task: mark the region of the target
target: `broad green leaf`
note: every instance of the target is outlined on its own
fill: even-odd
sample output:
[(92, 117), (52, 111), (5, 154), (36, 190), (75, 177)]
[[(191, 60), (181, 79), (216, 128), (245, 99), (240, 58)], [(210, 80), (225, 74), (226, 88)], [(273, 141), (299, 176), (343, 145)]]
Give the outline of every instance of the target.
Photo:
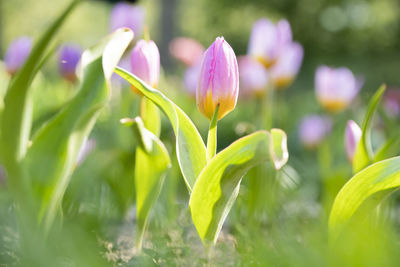
[(151, 87), (134, 75), (121, 68), (117, 67), (115, 72), (134, 86), (143, 93), (143, 95), (152, 101), (166, 114), (171, 123), (176, 136), (176, 151), (179, 165), (186, 183), (190, 191), (195, 183), (196, 179), (206, 164), (206, 149), (203, 141), (195, 126), (188, 116), (175, 104), (163, 94), (157, 90)]
[(215, 243), (224, 222), (238, 194), (241, 180), (248, 170), (259, 164), (269, 160), (273, 162), (276, 168), (280, 168), (286, 163), (288, 156), (286, 149), (286, 134), (281, 130), (277, 129), (273, 129), (273, 135), (266, 131), (258, 131), (252, 134), (237, 140), (210, 160), (199, 176), (193, 189), (189, 203), (192, 219), (201, 238), (206, 244), (210, 242)]
[(372, 150), (370, 137), (371, 125), (373, 116), (384, 93), (387, 86), (382, 85), (374, 95), (371, 100), (368, 106), (366, 114), (363, 122), (362, 131), (362, 135), (358, 145), (357, 146), (353, 161), (353, 170), (355, 174), (367, 166), (372, 162), (373, 158), (373, 154)]
[(56, 211), (61, 201), (76, 163), (79, 150), (88, 136), (100, 111), (108, 101), (110, 92), (108, 86), (114, 68), (133, 37), (133, 32), (121, 28), (92, 49), (85, 51), (82, 56), (81, 63), (83, 71), (83, 78), (77, 93), (66, 106), (38, 131), (26, 156), (25, 163), (34, 186), (41, 201), (39, 220), (45, 219), (45, 227), (49, 227), (54, 219)]
[[(142, 244), (142, 240), (146, 229), (149, 213), (151, 208), (155, 203), (160, 193), (167, 170), (170, 168), (171, 164), (170, 158), (167, 150), (162, 142), (151, 132), (144, 127), (144, 122), (138, 117), (129, 122), (131, 122), (138, 139), (140, 140), (140, 145), (136, 148), (135, 177), (136, 199), (137, 218), (136, 245), (140, 251)], [(129, 121), (124, 120), (125, 125)]]
[(344, 185), (336, 197), (331, 210), (329, 221), (329, 226), (332, 231), (343, 225), (349, 220), (364, 201), (374, 194), (384, 190), (396, 188), (400, 186), (400, 157), (395, 157), (372, 164), (355, 175)]
[(21, 161), (25, 154), (27, 149), (31, 126), (32, 114), (32, 103), (31, 94), (29, 90), (31, 82), (38, 70), (38, 66), (42, 60), (48, 46), (53, 37), (65, 20), (80, 0), (74, 0), (49, 27), (35, 44), (26, 62), (21, 69), (10, 82), (4, 101), (5, 106), (2, 117), (0, 146), (2, 150), (3, 163), (8, 167), (9, 164), (14, 165)]

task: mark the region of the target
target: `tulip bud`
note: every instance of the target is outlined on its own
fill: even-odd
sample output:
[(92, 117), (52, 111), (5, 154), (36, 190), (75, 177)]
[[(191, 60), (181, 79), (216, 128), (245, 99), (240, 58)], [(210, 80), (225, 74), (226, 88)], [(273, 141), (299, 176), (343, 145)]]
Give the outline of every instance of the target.
[(334, 112), (338, 112), (344, 110), (351, 102), (359, 92), (363, 83), (359, 80), (357, 80), (353, 74), (349, 69), (345, 68), (339, 68), (335, 69), (325, 66), (319, 66), (316, 72), (315, 81), (317, 99), (318, 99), (321, 105), (329, 111)]
[(59, 51), (59, 69), (62, 76), (67, 80), (73, 83), (76, 79), (76, 68), (81, 56), (81, 50), (79, 46), (74, 44), (67, 44), (69, 45), (64, 45)]
[(14, 75), (22, 66), (24, 64), (30, 53), (32, 45), (32, 39), (28, 37), (21, 37), (19, 38), (14, 40), (9, 46), (7, 51), (5, 55), (5, 64), (7, 71), (10, 75)]
[[(131, 69), (132, 73), (141, 79), (153, 88), (157, 88), (159, 80), (160, 70), (160, 56), (159, 51), (155, 43), (152, 41), (139, 40), (136, 44), (132, 51), (131, 56)], [(138, 91), (136, 88), (132, 88), (135, 92)]]
[(135, 37), (140, 37), (143, 31), (145, 15), (145, 11), (142, 7), (138, 6), (133, 6), (129, 4), (125, 3), (117, 3), (114, 7), (111, 13), (110, 20), (110, 28), (112, 32), (119, 28), (126, 27), (131, 29), (134, 33)]
[(300, 124), (299, 129), (299, 134), (300, 140), (305, 147), (309, 149), (312, 149), (318, 146), (329, 133), (330, 133), (332, 124), (330, 118), (323, 116), (314, 115), (310, 115), (303, 118)]
[(345, 134), (345, 143), (346, 153), (348, 158), (350, 162), (352, 162), (356, 151), (357, 146), (361, 138), (362, 132), (361, 128), (353, 120), (349, 120), (346, 127)]
[(253, 95), (259, 96), (263, 95), (266, 91), (268, 86), (269, 80), (268, 72), (262, 64), (255, 60), (251, 57), (247, 56), (240, 56), (238, 58), (239, 74), (240, 94), (244, 96)]
[(267, 68), (273, 65), (276, 61), (282, 50), (286, 45), (292, 41), (292, 34), (291, 30), (290, 25), (287, 20), (281, 20), (275, 25), (267, 19), (261, 19), (254, 23), (251, 33), (248, 50), (248, 54), (249, 54), (255, 58), (260, 62)]
[(292, 83), (298, 72), (301, 66), (302, 61), (303, 57), (303, 50), (302, 46), (298, 43), (290, 43), (283, 49), (276, 63), (270, 68), (271, 78), (275, 88), (279, 89), (284, 88), (288, 86)]
[(238, 66), (235, 54), (230, 45), (225, 41), (223, 37), (218, 37), (210, 47), (205, 52), (202, 61), (196, 93), (197, 106), (202, 114), (211, 120), (218, 104), (219, 106), (218, 119), (222, 119), (226, 114), (233, 110), (236, 105), (239, 87), (239, 79)]
[(192, 66), (201, 62), (201, 59), (204, 52), (204, 47), (197, 41), (193, 39), (181, 37), (179, 37), (172, 40), (169, 45), (169, 49), (170, 53), (173, 57), (187, 66)]

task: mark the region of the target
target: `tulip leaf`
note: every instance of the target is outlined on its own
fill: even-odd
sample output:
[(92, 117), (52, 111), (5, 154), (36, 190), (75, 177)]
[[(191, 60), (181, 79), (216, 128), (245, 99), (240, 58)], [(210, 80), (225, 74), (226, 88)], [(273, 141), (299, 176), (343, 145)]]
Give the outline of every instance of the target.
[(361, 138), (357, 146), (353, 161), (353, 170), (355, 174), (367, 166), (371, 163), (373, 159), (373, 155), (370, 136), (372, 120), (373, 116), (377, 109), (379, 103), (385, 91), (386, 87), (385, 85), (382, 85), (374, 95), (369, 103), (365, 117), (363, 122)]
[(155, 203), (160, 193), (167, 170), (171, 167), (171, 161), (167, 150), (162, 142), (151, 132), (144, 127), (144, 123), (139, 116), (131, 121), (133, 127), (138, 139), (140, 140), (140, 145), (136, 148), (135, 169), (136, 208), (137, 217), (136, 246), (140, 250), (147, 223), (150, 210)]
[(144, 97), (143, 97), (141, 101), (140, 111), (140, 115), (143, 120), (144, 124), (147, 129), (153, 133), (158, 137), (160, 136), (161, 128), (161, 123), (160, 112), (156, 105), (150, 100)]
[(237, 196), (242, 178), (252, 167), (267, 161), (272, 161), (277, 169), (281, 168), (287, 162), (288, 156), (286, 148), (286, 134), (281, 130), (277, 129), (273, 129), (273, 134), (266, 131), (259, 131), (239, 139), (211, 159), (201, 173), (196, 182), (191, 195), (189, 205), (194, 224), (204, 244), (215, 243), (224, 222)]
[(329, 220), (329, 225), (330, 229), (335, 231), (346, 223), (353, 215), (363, 202), (376, 193), (389, 189), (399, 188), (400, 184), (400, 157), (394, 157), (389, 159), (378, 162), (371, 165), (354, 175), (342, 188), (337, 195), (333, 204)]
[(84, 52), (81, 61), (83, 76), (78, 92), (55, 116), (40, 129), (34, 139), (32, 144), (27, 153), (25, 163), (37, 194), (41, 201), (39, 221), (43, 220), (46, 228), (50, 226), (54, 219), (56, 211), (60, 204), (72, 173), (76, 165), (79, 150), (88, 136), (100, 111), (106, 104), (109, 98), (110, 91), (108, 85), (114, 68), (125, 50), (133, 38), (133, 34), (130, 30), (120, 29), (93, 48)]
[(155, 103), (167, 116), (171, 123), (176, 136), (176, 152), (179, 165), (188, 188), (191, 190), (198, 176), (206, 164), (206, 148), (202, 139), (195, 126), (188, 116), (174, 103), (159, 91), (151, 87), (134, 75), (119, 67), (117, 67), (115, 72), (130, 83), (142, 93), (146, 97)]
[(3, 161), (6, 167), (10, 167), (10, 172), (13, 166), (22, 160), (27, 151), (32, 119), (32, 96), (29, 88), (38, 70), (38, 65), (41, 65), (42, 59), (50, 42), (62, 24), (80, 0), (73, 0), (70, 4), (55, 21), (51, 24), (38, 41), (34, 45), (30, 54), (22, 68), (10, 82), (4, 101), (5, 106), (2, 114), (1, 133), (0, 146), (2, 150)]

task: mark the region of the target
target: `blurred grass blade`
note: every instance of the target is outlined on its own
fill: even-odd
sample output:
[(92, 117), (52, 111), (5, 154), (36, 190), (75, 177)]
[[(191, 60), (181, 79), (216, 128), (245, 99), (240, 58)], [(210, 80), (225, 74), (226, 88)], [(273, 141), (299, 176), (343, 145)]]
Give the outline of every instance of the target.
[(386, 85), (382, 85), (374, 95), (371, 100), (368, 106), (366, 115), (363, 122), (362, 131), (362, 135), (359, 143), (357, 146), (353, 161), (353, 170), (355, 174), (367, 166), (372, 162), (373, 158), (373, 154), (371, 145), (370, 130), (373, 116), (384, 93), (386, 89)]
[(330, 230), (335, 230), (344, 225), (349, 220), (364, 201), (374, 194), (384, 190), (396, 188), (400, 186), (400, 157), (395, 157), (375, 163), (356, 174), (344, 185), (336, 197), (330, 214), (329, 223)]
[(167, 150), (162, 142), (151, 132), (144, 127), (144, 122), (138, 117), (132, 120), (135, 133), (136, 133), (141, 145), (138, 146), (136, 150), (135, 169), (135, 177), (136, 199), (137, 210), (136, 239), (136, 246), (140, 251), (142, 244), (142, 240), (146, 229), (149, 213), (151, 208), (155, 203), (160, 193), (167, 170), (171, 167), (171, 161)]
[(384, 143), (378, 151), (377, 151), (373, 161), (376, 162), (386, 159), (391, 157), (398, 156), (400, 151), (400, 138), (398, 137), (393, 137), (388, 140), (387, 140), (385, 144)]
[(206, 148), (201, 137), (193, 123), (187, 115), (175, 104), (159, 91), (146, 85), (144, 82), (134, 75), (121, 68), (117, 67), (115, 72), (134, 86), (143, 93), (143, 95), (152, 101), (166, 114), (172, 125), (176, 136), (176, 151), (179, 164), (186, 183), (191, 192), (196, 179), (206, 164)]
[(259, 164), (269, 160), (273, 161), (274, 165), (281, 167), (287, 162), (287, 151), (281, 150), (286, 148), (286, 144), (275, 142), (286, 142), (286, 135), (282, 130), (275, 129), (273, 135), (266, 131), (258, 131), (252, 134), (239, 139), (211, 159), (198, 178), (193, 189), (189, 203), (192, 219), (201, 238), (205, 244), (216, 242), (224, 221), (228, 214), (238, 194), (241, 180), (248, 170)]
[(115, 32), (92, 49), (85, 51), (82, 57), (83, 78), (77, 93), (65, 107), (40, 129), (28, 151), (25, 162), (38, 196), (41, 200), (40, 221), (45, 218), (45, 227), (49, 227), (54, 219), (56, 211), (61, 201), (69, 181), (70, 176), (76, 164), (79, 150), (88, 136), (100, 111), (108, 101), (110, 92), (108, 86), (112, 71), (133, 37), (132, 31), (121, 30)]
[(32, 116), (32, 102), (29, 90), (30, 85), (34, 77), (38, 70), (37, 66), (40, 62), (50, 42), (57, 31), (74, 8), (81, 0), (73, 0), (70, 4), (63, 12), (49, 27), (35, 44), (27, 60), (21, 69), (11, 81), (8, 88), (4, 101), (5, 107), (2, 115), (1, 134), (0, 146), (2, 150), (3, 160), (6, 165), (13, 164), (20, 161), (26, 153), (30, 132)]

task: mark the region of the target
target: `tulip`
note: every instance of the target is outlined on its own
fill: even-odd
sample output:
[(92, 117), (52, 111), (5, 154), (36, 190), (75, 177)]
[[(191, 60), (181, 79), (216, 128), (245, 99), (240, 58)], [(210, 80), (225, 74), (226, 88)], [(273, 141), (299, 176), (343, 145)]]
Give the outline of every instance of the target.
[(218, 105), (219, 104), (218, 119), (222, 119), (227, 114), (235, 108), (239, 89), (239, 79), (238, 66), (235, 54), (230, 45), (225, 41), (223, 37), (218, 37), (210, 47), (205, 52), (202, 60), (196, 94), (197, 105), (201, 113), (210, 119), (212, 118)]
[[(133, 74), (134, 74), (153, 88), (157, 88), (159, 80), (160, 70), (160, 55), (157, 46), (153, 41), (139, 40), (136, 44), (132, 51), (131, 56), (131, 70)], [(132, 89), (137, 90), (136, 87)]]
[(303, 118), (300, 124), (299, 129), (299, 136), (300, 140), (305, 147), (309, 149), (312, 149), (318, 146), (329, 133), (330, 133), (332, 124), (330, 118), (323, 116), (314, 115), (310, 115)]
[(270, 21), (267, 18), (261, 19), (254, 23), (251, 33), (249, 42), (248, 53), (255, 58), (260, 62), (267, 68), (273, 65), (277, 60), (284, 47), (292, 41), (292, 34), (289, 22), (286, 20), (281, 20), (275, 25)]
[(393, 118), (399, 116), (400, 114), (400, 90), (398, 89), (389, 89), (384, 96), (383, 102), (383, 106), (385, 111), (387, 115)]
[(279, 89), (284, 88), (288, 86), (292, 83), (298, 72), (301, 66), (302, 61), (303, 57), (303, 47), (298, 43), (294, 42), (286, 45), (277, 61), (270, 69), (270, 73), (272, 82), (275, 88)]
[(204, 52), (204, 48), (198, 41), (188, 38), (180, 37), (172, 40), (169, 46), (170, 55), (187, 66), (192, 66), (201, 62), (201, 59)]
[(349, 120), (346, 127), (345, 134), (345, 143), (346, 153), (348, 158), (350, 162), (352, 162), (355, 154), (357, 146), (361, 138), (362, 132), (361, 128), (352, 120)]
[(138, 6), (133, 6), (129, 4), (125, 3), (117, 3), (114, 7), (111, 13), (110, 20), (110, 28), (112, 32), (119, 28), (126, 27), (131, 29), (134, 33), (136, 38), (137, 37), (141, 36), (144, 27), (145, 11), (142, 7)]
[(338, 68), (336, 69), (325, 66), (319, 66), (316, 72), (315, 78), (315, 82), (316, 92), (317, 98), (321, 105), (329, 111), (334, 112), (338, 112), (344, 110), (351, 102), (356, 96), (359, 92), (362, 86), (362, 82), (356, 79), (352, 72), (346, 68)]
[(32, 39), (28, 37), (21, 37), (19, 38), (14, 40), (9, 46), (7, 51), (5, 55), (5, 64), (7, 71), (10, 75), (14, 75), (22, 66), (24, 64), (30, 53), (32, 45)]
[(184, 74), (184, 85), (188, 91), (190, 95), (196, 95), (196, 90), (200, 72), (200, 68), (201, 66), (200, 64), (196, 64), (192, 66), (188, 68), (187, 68)]
[(67, 80), (71, 82), (73, 82), (77, 79), (76, 72), (76, 68), (81, 56), (81, 50), (79, 46), (75, 44), (67, 44), (62, 47), (59, 51), (59, 69), (62, 76)]
[(245, 96), (253, 94), (257, 96), (261, 96), (266, 92), (269, 82), (269, 77), (267, 71), (262, 64), (255, 60), (251, 57), (247, 56), (238, 56), (239, 75), (240, 93)]

